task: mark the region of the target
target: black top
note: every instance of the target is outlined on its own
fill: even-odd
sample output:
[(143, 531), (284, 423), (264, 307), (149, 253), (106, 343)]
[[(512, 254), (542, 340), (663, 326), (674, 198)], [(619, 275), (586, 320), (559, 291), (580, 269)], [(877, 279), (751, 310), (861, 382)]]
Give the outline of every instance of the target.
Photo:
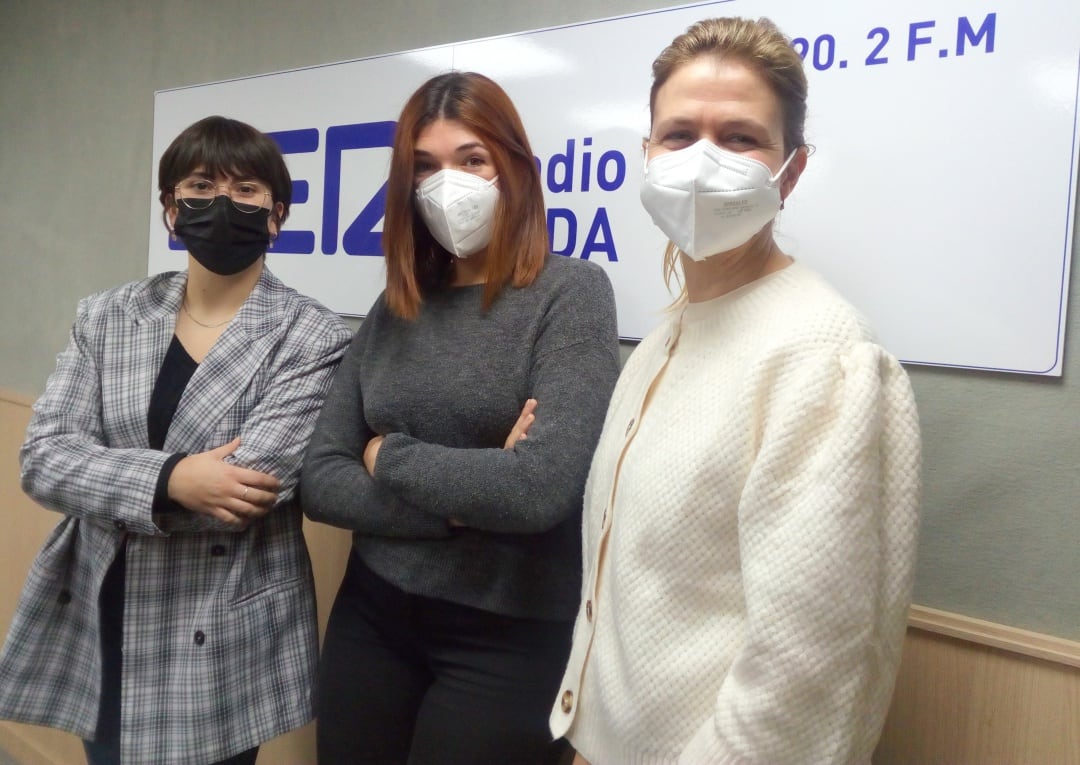
[[(198, 367), (198, 363), (189, 355), (178, 338), (174, 334), (158, 375), (150, 400), (147, 417), (149, 444), (152, 449), (163, 449), (168, 431), (185, 388)], [(187, 455), (182, 452), (171, 456), (163, 466), (159, 475), (155, 491), (153, 512), (171, 512), (184, 509), (168, 498), (168, 482), (175, 465)]]

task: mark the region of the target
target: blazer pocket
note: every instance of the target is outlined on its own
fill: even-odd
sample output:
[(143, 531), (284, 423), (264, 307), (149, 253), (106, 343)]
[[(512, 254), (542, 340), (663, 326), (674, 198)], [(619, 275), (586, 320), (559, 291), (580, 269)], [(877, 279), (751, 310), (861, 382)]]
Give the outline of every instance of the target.
[(288, 579), (269, 581), (259, 587), (247, 592), (242, 593), (229, 604), (234, 607), (243, 606), (267, 597), (271, 597), (280, 593), (299, 588), (305, 581), (299, 577), (293, 577)]

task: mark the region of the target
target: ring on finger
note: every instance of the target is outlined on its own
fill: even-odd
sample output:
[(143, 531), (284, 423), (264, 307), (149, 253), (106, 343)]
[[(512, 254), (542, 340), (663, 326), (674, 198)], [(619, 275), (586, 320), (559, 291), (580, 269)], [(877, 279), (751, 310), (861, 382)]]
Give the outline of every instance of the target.
[(249, 489), (250, 491), (250, 486), (246, 486), (241, 496), (241, 500), (245, 502)]

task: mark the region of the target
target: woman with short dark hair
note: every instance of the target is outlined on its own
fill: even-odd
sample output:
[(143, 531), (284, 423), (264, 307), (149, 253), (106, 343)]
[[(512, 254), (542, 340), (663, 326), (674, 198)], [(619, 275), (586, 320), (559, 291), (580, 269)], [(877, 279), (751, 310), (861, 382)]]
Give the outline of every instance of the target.
[(36, 404), (20, 455), (23, 488), (36, 502), (64, 516), (33, 565), (0, 660), (0, 717), (55, 727), (82, 737), (91, 765), (126, 762), (163, 764), (254, 763), (260, 743), (309, 721), (317, 645), (313, 582), (296, 499), (301, 456), (348, 337), (347, 329), (333, 313), (278, 281), (264, 266), (264, 253), (288, 215), (292, 184), (281, 153), (274, 141), (245, 123), (211, 116), (185, 129), (164, 152), (158, 170), (165, 225), (187, 247), (187, 270), (155, 275), (81, 300), (69, 344)]

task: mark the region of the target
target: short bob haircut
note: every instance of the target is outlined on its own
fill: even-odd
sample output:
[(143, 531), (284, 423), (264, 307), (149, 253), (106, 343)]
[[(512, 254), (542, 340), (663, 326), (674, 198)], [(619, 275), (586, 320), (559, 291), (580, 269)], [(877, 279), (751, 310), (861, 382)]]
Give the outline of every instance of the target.
[[(280, 148), (274, 140), (246, 123), (220, 116), (209, 116), (189, 126), (174, 139), (160, 159), (158, 174), (159, 199), (163, 207), (163, 217), (168, 228), (166, 213), (175, 205), (174, 188), (199, 167), (209, 175), (227, 175), (238, 178), (259, 180), (269, 186), (274, 204), (275, 221), (279, 228), (288, 216), (292, 198), (292, 181)], [(277, 203), (281, 204), (281, 213), (276, 214)]]
[(386, 301), (392, 313), (408, 321), (417, 318), (424, 293), (446, 286), (452, 277), (454, 258), (431, 235), (414, 207), (415, 147), (420, 132), (439, 119), (456, 121), (479, 137), (491, 155), (499, 181), (499, 197), (494, 216), (492, 234), (485, 257), (486, 277), (482, 307), (489, 309), (505, 286), (522, 287), (530, 285), (543, 268), (549, 247), (544, 202), (539, 172), (520, 117), (506, 93), (491, 79), (473, 72), (448, 72), (428, 80), (407, 100), (397, 124), (391, 158), (382, 239), (387, 271)]

